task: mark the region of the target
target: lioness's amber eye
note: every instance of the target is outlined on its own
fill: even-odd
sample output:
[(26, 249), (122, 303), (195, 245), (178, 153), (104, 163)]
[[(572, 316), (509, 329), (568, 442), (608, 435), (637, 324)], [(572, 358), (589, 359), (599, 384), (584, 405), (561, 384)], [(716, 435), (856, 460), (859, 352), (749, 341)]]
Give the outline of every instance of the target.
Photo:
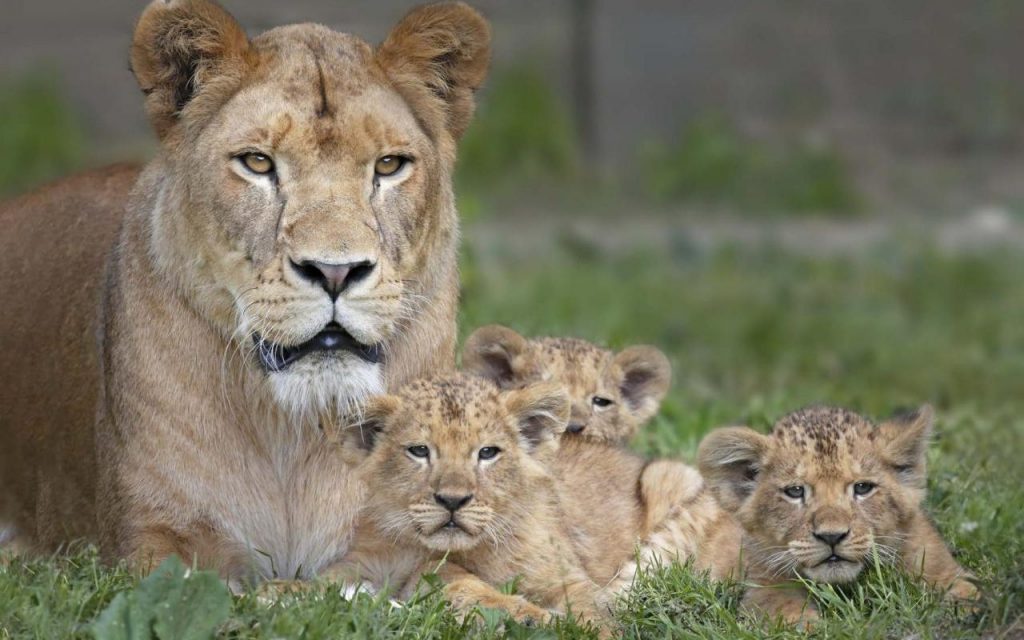
[(400, 156), (392, 155), (388, 155), (380, 158), (376, 161), (374, 169), (377, 176), (389, 176), (394, 174), (408, 161)]
[(411, 446), (407, 448), (408, 453), (414, 457), (419, 458), (425, 458), (429, 457), (429, 447), (421, 445), (417, 445), (415, 446)]
[(257, 174), (264, 175), (271, 173), (275, 168), (273, 160), (268, 155), (252, 152), (254, 153), (246, 153), (238, 157), (247, 170)]
[(793, 499), (801, 499), (804, 497), (805, 493), (804, 487), (799, 485), (791, 486), (782, 489), (786, 496)]
[(488, 447), (483, 447), (479, 450), (478, 454), (479, 460), (487, 460), (495, 458), (501, 450), (501, 449), (497, 447), (490, 446)]

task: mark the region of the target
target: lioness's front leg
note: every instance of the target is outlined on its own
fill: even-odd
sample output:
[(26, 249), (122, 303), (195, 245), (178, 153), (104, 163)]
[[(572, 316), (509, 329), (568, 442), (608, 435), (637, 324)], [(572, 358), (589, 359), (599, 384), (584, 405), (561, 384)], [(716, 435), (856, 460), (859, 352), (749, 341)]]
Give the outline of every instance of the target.
[(445, 562), (439, 566), (436, 561), (424, 565), (420, 571), (415, 572), (403, 592), (412, 592), (423, 574), (436, 573), (445, 584), (444, 593), (454, 609), (462, 615), (469, 613), (475, 606), (505, 611), (514, 619), (525, 624), (542, 623), (550, 619), (551, 613), (518, 595), (504, 594), (462, 567), (452, 562)]

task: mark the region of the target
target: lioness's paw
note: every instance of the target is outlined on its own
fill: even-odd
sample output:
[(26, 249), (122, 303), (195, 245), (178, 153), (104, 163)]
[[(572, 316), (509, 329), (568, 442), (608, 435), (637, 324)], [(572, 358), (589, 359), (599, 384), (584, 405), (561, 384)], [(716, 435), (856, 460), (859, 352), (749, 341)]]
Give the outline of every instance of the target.
[(276, 579), (263, 582), (255, 589), (255, 597), (261, 604), (268, 605), (272, 604), (283, 596), (293, 594), (301, 593), (310, 589), (310, 583), (298, 580), (290, 580)]

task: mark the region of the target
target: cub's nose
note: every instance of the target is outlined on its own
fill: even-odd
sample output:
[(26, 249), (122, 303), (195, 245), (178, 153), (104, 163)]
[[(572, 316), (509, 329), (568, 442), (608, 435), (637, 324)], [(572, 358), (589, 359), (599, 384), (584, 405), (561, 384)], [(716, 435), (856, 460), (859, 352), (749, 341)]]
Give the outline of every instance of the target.
[(330, 296), (334, 300), (346, 289), (351, 285), (366, 278), (375, 268), (375, 263), (369, 260), (341, 263), (330, 263), (313, 260), (303, 260), (298, 262), (290, 259), (291, 264), (298, 274), (307, 280), (322, 287)]
[(448, 510), (453, 513), (461, 508), (471, 501), (473, 497), (472, 494), (457, 496), (447, 495), (436, 493), (434, 496), (435, 501), (439, 504), (443, 506)]
[(567, 432), (573, 434), (578, 434), (584, 431), (586, 427), (586, 423), (576, 422), (570, 422), (566, 429)]
[(836, 531), (817, 532), (813, 533), (814, 537), (828, 544), (830, 547), (834, 547), (844, 540), (849, 535), (849, 530), (840, 532)]

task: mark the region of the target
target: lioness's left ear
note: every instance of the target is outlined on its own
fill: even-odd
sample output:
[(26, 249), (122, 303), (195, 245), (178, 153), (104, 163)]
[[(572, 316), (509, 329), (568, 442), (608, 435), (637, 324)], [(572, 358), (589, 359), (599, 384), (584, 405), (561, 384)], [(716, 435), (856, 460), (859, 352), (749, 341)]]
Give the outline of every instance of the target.
[(508, 392), (505, 398), (505, 406), (510, 415), (516, 420), (520, 434), (531, 452), (557, 442), (558, 437), (565, 431), (570, 416), (570, 401), (564, 389), (559, 385), (551, 383), (541, 383), (528, 386), (520, 390)]
[(895, 471), (898, 477), (905, 483), (912, 486), (923, 488), (926, 483), (926, 465), (927, 449), (933, 426), (934, 413), (930, 405), (925, 405), (914, 412), (887, 420), (878, 425), (876, 438), (883, 458)]
[(650, 346), (634, 346), (623, 350), (614, 357), (614, 361), (621, 372), (620, 391), (630, 412), (641, 422), (646, 421), (657, 413), (661, 402), (668, 390), (671, 379), (671, 366), (667, 358), (660, 350)]
[[(144, 95), (147, 113), (160, 139), (164, 140), (174, 128), (183, 110), (200, 96), (207, 95), (213, 103), (205, 110), (211, 112), (241, 79), (246, 69), (250, 50), (249, 42), (243, 29), (233, 17), (212, 0), (154, 0), (145, 9), (136, 26), (130, 52), (131, 68)], [(222, 91), (206, 92), (215, 85), (224, 86)]]
[(461, 137), (472, 117), (475, 105), (473, 94), (482, 84), (487, 72), (490, 56), (490, 29), (488, 23), (477, 11), (460, 2), (425, 5), (415, 8), (404, 17), (377, 50), (378, 60), (391, 80), (420, 118), (428, 120), (430, 125), (444, 127), (456, 140)]

